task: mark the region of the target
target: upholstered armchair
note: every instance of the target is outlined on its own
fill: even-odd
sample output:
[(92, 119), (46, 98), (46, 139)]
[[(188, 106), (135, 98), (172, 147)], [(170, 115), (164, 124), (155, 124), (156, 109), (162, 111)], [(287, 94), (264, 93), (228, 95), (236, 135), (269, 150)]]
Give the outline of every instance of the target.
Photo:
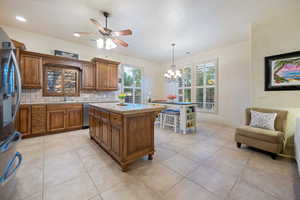
[[(271, 153), (271, 158), (275, 159), (277, 154), (282, 152), (284, 144), (285, 136), (285, 132), (287, 116), (288, 112), (283, 110), (268, 109), (258, 108), (246, 108), (246, 125), (242, 127), (236, 129), (235, 140), (239, 149), (242, 144), (260, 149)], [(269, 113), (277, 113), (274, 126), (276, 130), (270, 130), (259, 128), (249, 126), (251, 119), (251, 109), (258, 112)]]

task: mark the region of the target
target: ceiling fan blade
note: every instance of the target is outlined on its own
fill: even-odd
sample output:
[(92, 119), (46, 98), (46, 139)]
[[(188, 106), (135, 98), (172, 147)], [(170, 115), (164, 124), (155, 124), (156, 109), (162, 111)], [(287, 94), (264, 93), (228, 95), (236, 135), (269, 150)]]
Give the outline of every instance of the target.
[(116, 36), (127, 35), (132, 35), (132, 31), (129, 29), (125, 29), (127, 30), (116, 31), (112, 32), (112, 35)]
[(74, 34), (79, 34), (80, 36), (87, 35), (85, 36), (89, 35), (93, 35), (96, 33), (90, 32), (74, 32)]
[(111, 38), (113, 41), (114, 42), (118, 44), (119, 45), (123, 46), (124, 47), (128, 47), (128, 43), (125, 42), (119, 39), (115, 38)]
[(96, 24), (96, 26), (102, 34), (107, 34), (107, 33), (104, 27), (102, 27), (100, 23), (96, 20), (92, 18), (90, 18), (90, 20), (95, 26)]

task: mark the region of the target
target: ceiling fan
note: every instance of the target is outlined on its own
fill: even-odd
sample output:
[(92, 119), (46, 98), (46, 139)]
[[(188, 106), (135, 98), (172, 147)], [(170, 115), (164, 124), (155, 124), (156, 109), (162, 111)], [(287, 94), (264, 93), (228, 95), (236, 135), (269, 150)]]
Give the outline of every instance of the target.
[(120, 45), (124, 47), (128, 47), (128, 43), (127, 43), (124, 41), (117, 38), (115, 37), (121, 36), (132, 35), (132, 31), (129, 29), (117, 31), (114, 31), (110, 29), (107, 27), (108, 23), (107, 22), (109, 15), (109, 13), (107, 12), (103, 12), (103, 14), (105, 18), (105, 27), (104, 27), (96, 20), (92, 18), (90, 20), (97, 28), (98, 29), (98, 33), (90, 32), (76, 32), (75, 31), (74, 36), (79, 37), (84, 35), (88, 36), (89, 35), (98, 35), (99, 32), (102, 37), (96, 40), (97, 44), (97, 47), (100, 48), (111, 49), (117, 47), (117, 45)]

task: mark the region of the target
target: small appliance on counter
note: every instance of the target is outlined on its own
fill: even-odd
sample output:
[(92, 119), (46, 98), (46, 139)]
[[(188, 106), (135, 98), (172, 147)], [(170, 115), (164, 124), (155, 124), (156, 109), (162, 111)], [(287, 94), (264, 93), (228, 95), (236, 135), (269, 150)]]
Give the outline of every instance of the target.
[(22, 157), (20, 153), (16, 151), (16, 147), (21, 138), (21, 134), (15, 130), (14, 123), (20, 103), (21, 91), (21, 82), (20, 73), (17, 60), (15, 54), (15, 48), (12, 42), (0, 26), (0, 200), (9, 200), (15, 191), (16, 182), (15, 177), (18, 168), (19, 168), (22, 161)]

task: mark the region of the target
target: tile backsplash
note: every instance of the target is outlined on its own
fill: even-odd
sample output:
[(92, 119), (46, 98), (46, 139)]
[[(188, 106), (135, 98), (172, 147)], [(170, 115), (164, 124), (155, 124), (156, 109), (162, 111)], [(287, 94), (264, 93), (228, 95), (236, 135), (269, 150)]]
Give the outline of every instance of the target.
[[(117, 94), (120, 92), (116, 91), (80, 91), (80, 96), (78, 97), (66, 97), (67, 101), (92, 101), (90, 102), (97, 101), (116, 101), (117, 99)], [(60, 102), (64, 101), (64, 97), (44, 97), (41, 89), (22, 89), (21, 103), (39, 103), (56, 102)]]

